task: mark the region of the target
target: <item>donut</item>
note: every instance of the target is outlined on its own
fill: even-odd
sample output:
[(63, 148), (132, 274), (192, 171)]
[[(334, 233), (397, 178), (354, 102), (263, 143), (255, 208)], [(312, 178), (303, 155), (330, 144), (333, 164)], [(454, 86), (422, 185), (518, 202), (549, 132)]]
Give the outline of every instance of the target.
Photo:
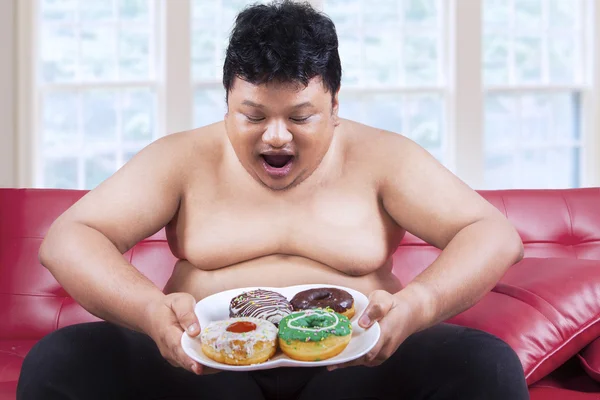
[(355, 315), (354, 300), (351, 294), (344, 290), (335, 288), (324, 287), (322, 288), (316, 288), (303, 291), (296, 294), (290, 302), (294, 310), (298, 311), (317, 308), (330, 309), (347, 317), (350, 319)]
[(241, 318), (232, 318), (211, 322), (201, 331), (201, 347), (204, 354), (211, 359), (220, 363), (232, 365), (246, 365), (257, 364), (267, 361), (275, 354), (277, 347), (277, 326), (266, 320), (257, 318), (243, 317)]
[(272, 291), (260, 289), (256, 289), (248, 292), (245, 292), (231, 300), (229, 308), (229, 317), (252, 317), (264, 319), (276, 325), (278, 324), (283, 317), (290, 314), (293, 310), (291, 305), (285, 297), (279, 293)]
[(350, 341), (352, 334), (352, 327), (349, 319), (341, 314), (321, 309), (312, 309), (293, 313), (283, 318), (280, 322), (278, 330), (279, 346), (283, 353), (294, 360), (305, 361), (321, 361), (334, 357), (343, 351)]

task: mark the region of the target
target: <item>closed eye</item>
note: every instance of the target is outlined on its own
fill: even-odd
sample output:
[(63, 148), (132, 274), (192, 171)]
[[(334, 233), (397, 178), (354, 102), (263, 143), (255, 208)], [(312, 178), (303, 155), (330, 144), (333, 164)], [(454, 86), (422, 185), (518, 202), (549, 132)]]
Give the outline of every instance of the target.
[(260, 122), (264, 120), (264, 117), (255, 117), (247, 115), (246, 114), (246, 118), (251, 122), (256, 123)]
[(312, 116), (308, 115), (310, 116), (302, 117), (291, 117), (290, 119), (295, 122), (302, 123), (300, 122), (305, 122)]

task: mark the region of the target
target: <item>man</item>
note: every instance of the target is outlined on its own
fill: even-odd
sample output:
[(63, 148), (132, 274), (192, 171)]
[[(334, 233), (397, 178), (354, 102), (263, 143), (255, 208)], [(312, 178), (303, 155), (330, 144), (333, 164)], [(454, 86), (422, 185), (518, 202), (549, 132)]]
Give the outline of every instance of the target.
[[(475, 304), (522, 255), (522, 241), (504, 216), (407, 138), (337, 117), (341, 70), (334, 23), (307, 5), (285, 2), (251, 7), (239, 14), (227, 50), (223, 77), (228, 109), (223, 122), (162, 138), (141, 151), (129, 163), (59, 217), (52, 226), (40, 249), (41, 262), (83, 307), (106, 321), (62, 328), (41, 340), (26, 357), (18, 389), (18, 399), (337, 399), (527, 399), (528, 393), (519, 358), (506, 344), (489, 334), (441, 322)], [(305, 283), (336, 284), (351, 287), (368, 295), (371, 302), (359, 322), (365, 328), (378, 321), (382, 331), (380, 341), (365, 357), (337, 368), (284, 368), (249, 373), (208, 371), (184, 354), (179, 343), (184, 329), (194, 337), (201, 330), (193, 310), (195, 301), (222, 290), (248, 286), (284, 286)], [(120, 255), (164, 226), (173, 253), (179, 260), (164, 290), (158, 289)], [(406, 230), (443, 250), (437, 261), (404, 288), (392, 273), (391, 256)]]

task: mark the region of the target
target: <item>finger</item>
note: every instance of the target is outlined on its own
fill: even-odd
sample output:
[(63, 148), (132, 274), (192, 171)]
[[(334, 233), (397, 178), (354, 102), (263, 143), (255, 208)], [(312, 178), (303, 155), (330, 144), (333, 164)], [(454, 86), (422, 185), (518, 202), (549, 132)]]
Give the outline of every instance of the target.
[(194, 310), (196, 302), (192, 295), (185, 293), (180, 293), (172, 297), (170, 306), (176, 317), (182, 329), (184, 329), (190, 336), (194, 337), (198, 335), (200, 331), (199, 322)]
[(393, 305), (393, 297), (387, 292), (380, 290), (375, 290), (369, 297), (369, 304), (359, 319), (359, 326), (366, 328), (370, 327), (373, 323), (382, 319), (389, 311)]
[(176, 359), (179, 366), (198, 375), (202, 373), (202, 366), (197, 362), (188, 356), (184, 351), (180, 343), (180, 339), (183, 332), (181, 330), (174, 328), (170, 340), (170, 344), (172, 353)]

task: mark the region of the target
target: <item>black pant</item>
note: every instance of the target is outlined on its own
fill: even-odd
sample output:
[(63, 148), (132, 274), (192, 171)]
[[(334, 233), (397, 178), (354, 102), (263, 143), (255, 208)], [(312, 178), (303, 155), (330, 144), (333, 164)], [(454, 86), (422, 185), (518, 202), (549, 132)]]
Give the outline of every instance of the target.
[(70, 326), (49, 334), (33, 347), (24, 362), (18, 386), (17, 400), (43, 400), (196, 399), (252, 400), (257, 399), (328, 399), (450, 399), (521, 400), (529, 397), (521, 363), (512, 349), (498, 338), (480, 331), (448, 324), (442, 324), (413, 335), (405, 341), (391, 358), (378, 367), (352, 367), (329, 371), (323, 368), (282, 368), (251, 372), (223, 372), (199, 377), (183, 369), (171, 366), (160, 354), (153, 340), (146, 335), (104, 322), (97, 322)]

